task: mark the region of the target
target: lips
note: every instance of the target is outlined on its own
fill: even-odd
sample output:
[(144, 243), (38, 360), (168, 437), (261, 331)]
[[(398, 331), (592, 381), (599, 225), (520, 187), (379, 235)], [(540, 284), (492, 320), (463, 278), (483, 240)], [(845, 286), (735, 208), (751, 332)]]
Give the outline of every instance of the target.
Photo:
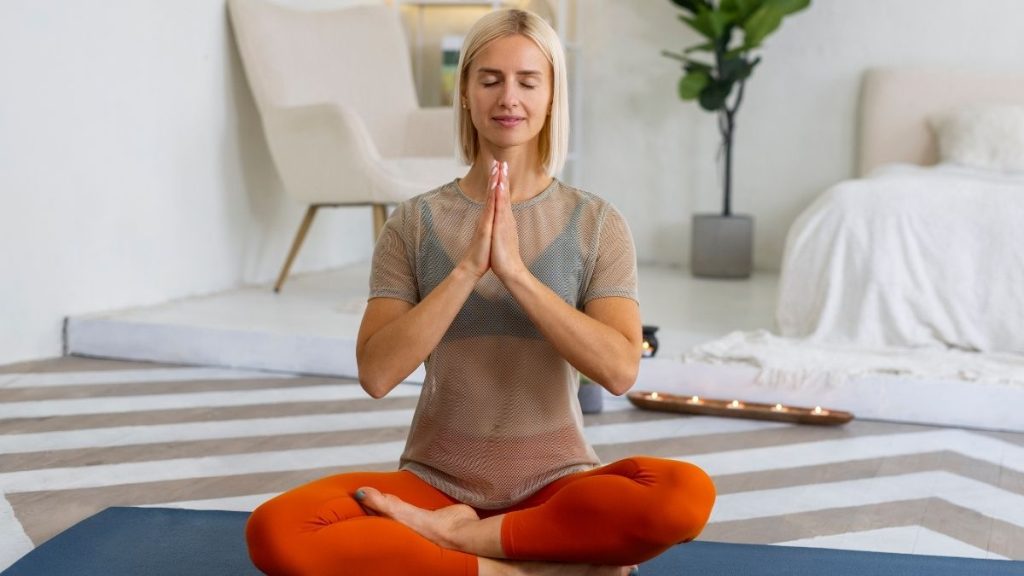
[(525, 119), (521, 117), (509, 116), (498, 116), (493, 118), (497, 123), (503, 127), (507, 128), (511, 128), (516, 126), (523, 122)]

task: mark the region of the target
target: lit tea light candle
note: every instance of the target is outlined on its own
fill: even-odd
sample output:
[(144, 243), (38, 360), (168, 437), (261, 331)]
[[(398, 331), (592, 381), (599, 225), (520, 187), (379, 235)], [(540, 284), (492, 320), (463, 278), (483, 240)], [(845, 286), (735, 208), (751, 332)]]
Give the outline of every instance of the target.
[(687, 399), (687, 403), (692, 404), (701, 404), (703, 403), (699, 396), (695, 395), (688, 400)]
[(729, 408), (736, 409), (741, 408), (744, 406), (737, 400), (733, 400), (726, 406)]
[(653, 400), (657, 400), (661, 397), (660, 396), (657, 392), (653, 392), (650, 394), (650, 398)]
[(784, 406), (780, 404), (775, 404), (775, 405), (772, 409), (772, 411), (779, 412), (786, 412), (787, 408)]
[(815, 415), (821, 416), (830, 414), (828, 410), (823, 410), (820, 406), (816, 406), (811, 413)]

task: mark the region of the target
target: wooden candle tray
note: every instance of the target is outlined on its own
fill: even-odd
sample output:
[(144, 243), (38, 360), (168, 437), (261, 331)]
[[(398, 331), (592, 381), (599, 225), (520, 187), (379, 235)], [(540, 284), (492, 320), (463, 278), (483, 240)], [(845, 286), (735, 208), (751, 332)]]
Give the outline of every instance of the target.
[(853, 413), (818, 407), (811, 408), (772, 404), (767, 404), (730, 400), (699, 398), (647, 391), (635, 391), (627, 394), (628, 400), (638, 408), (659, 411), (729, 417), (780, 421), (794, 423), (818, 425), (839, 425), (851, 421), (854, 417)]

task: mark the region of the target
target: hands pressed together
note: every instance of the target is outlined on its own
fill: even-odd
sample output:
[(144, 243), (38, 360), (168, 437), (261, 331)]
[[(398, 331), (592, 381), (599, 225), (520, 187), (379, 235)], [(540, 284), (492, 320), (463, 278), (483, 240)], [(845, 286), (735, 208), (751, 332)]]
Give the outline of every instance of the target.
[(477, 225), (462, 265), (478, 278), (482, 277), (488, 270), (492, 270), (504, 283), (526, 269), (519, 251), (519, 240), (512, 208), (508, 173), (508, 163), (492, 160), (488, 188), (487, 200)]

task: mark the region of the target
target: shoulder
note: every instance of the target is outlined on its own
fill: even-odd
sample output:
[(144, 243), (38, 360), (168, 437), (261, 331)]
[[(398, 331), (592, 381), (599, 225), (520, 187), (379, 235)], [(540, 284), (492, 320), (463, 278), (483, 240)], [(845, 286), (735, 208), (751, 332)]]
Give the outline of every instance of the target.
[(598, 195), (567, 184), (558, 180), (559, 191), (559, 197), (568, 203), (574, 204), (585, 216), (599, 224), (608, 219), (625, 222), (623, 215), (614, 204)]
[(450, 201), (459, 197), (460, 195), (457, 188), (456, 180), (452, 180), (423, 193), (419, 194), (401, 202), (396, 205), (396, 211), (400, 210), (404, 213), (408, 214), (440, 201)]
[(458, 191), (456, 179), (435, 188), (397, 203), (390, 217), (408, 233), (414, 236), (421, 223), (430, 221), (433, 214), (439, 211), (447, 212), (465, 203), (462, 194)]

